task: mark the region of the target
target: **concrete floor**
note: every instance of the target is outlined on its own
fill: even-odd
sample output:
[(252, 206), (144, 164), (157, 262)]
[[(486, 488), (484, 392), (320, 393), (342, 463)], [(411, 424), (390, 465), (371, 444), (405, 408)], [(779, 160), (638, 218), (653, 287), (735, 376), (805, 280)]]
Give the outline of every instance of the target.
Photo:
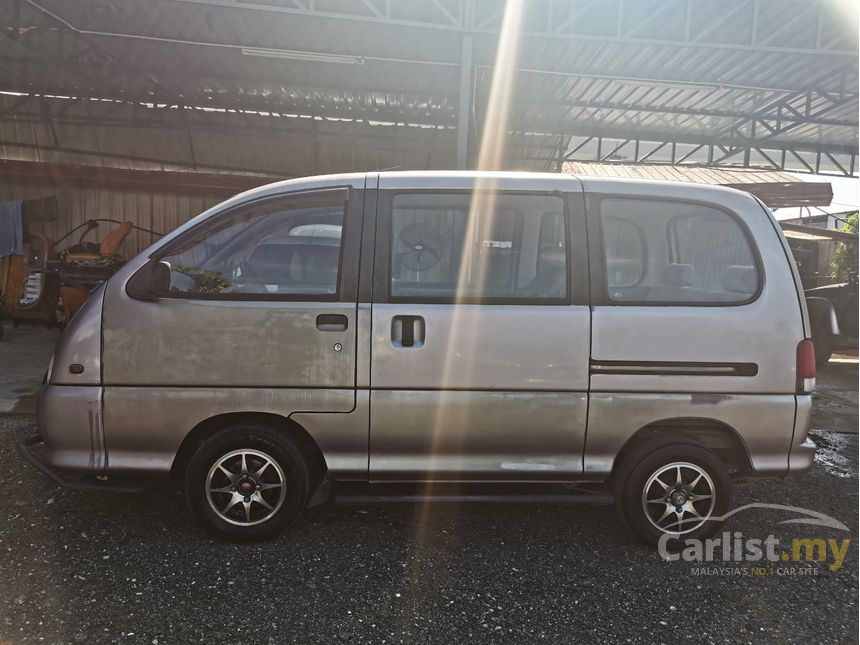
[(15, 329), (8, 321), (3, 321), (5, 334), (0, 342), (0, 413), (32, 411), (33, 395), (39, 387), (46, 372), (59, 333), (58, 329), (47, 329), (41, 326), (22, 325)]
[[(653, 549), (642, 546), (625, 530), (610, 507), (590, 506), (457, 504), (328, 505), (312, 509), (281, 537), (264, 543), (240, 545), (215, 541), (195, 525), (177, 492), (163, 487), (131, 496), (65, 491), (21, 461), (11, 444), (33, 432), (32, 395), (40, 382), (57, 334), (40, 328), (7, 329), (7, 338), (0, 342), (0, 397), (9, 413), (0, 415), (0, 555), (0, 642), (125, 642), (146, 644), (264, 642), (277, 643), (549, 642), (856, 643), (858, 592), (858, 515), (857, 360), (837, 359), (821, 372), (815, 402), (812, 437), (820, 446), (812, 472), (794, 479), (737, 482), (734, 507), (756, 502), (788, 504), (828, 514), (850, 527), (851, 545), (842, 569), (832, 572), (813, 562), (814, 576), (695, 575), (688, 564), (663, 562)], [(731, 518), (724, 528), (751, 536), (816, 536), (815, 528), (778, 523), (787, 516), (776, 511), (746, 511)]]

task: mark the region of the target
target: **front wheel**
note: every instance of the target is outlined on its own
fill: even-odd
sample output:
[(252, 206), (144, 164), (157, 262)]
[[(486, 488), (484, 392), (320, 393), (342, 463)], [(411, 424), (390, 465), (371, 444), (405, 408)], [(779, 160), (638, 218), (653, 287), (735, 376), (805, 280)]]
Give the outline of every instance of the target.
[(205, 527), (219, 536), (238, 541), (246, 541), (264, 539), (278, 534), (298, 517), (306, 506), (309, 488), (309, 471), (301, 450), (290, 437), (269, 427), (249, 424), (223, 429), (201, 444), (191, 459), (184, 483), (185, 495), (190, 508)]
[(677, 443), (657, 448), (652, 444), (628, 456), (620, 465), (617, 476), (616, 503), (629, 528), (648, 544), (656, 545), (662, 536), (668, 535), (670, 544), (679, 544), (690, 538), (703, 539), (715, 534), (721, 526), (719, 519), (729, 508), (731, 492), (730, 478), (726, 469), (716, 455), (698, 444), (690, 443)]

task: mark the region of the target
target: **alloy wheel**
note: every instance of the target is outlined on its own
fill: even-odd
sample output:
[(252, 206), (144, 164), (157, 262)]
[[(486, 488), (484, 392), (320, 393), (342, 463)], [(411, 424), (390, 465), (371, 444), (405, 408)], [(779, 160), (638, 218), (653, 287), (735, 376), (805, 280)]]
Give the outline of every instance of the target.
[(259, 450), (244, 449), (231, 451), (216, 460), (210, 469), (205, 482), (206, 496), (211, 509), (224, 521), (237, 526), (251, 526), (263, 523), (276, 514), (281, 507), (286, 496), (286, 480), (283, 470), (274, 458)]
[(703, 468), (695, 464), (687, 462), (673, 462), (658, 469), (649, 477), (643, 489), (641, 501), (643, 510), (648, 521), (661, 532), (679, 535), (694, 532), (710, 519), (716, 502), (715, 486), (713, 480)]

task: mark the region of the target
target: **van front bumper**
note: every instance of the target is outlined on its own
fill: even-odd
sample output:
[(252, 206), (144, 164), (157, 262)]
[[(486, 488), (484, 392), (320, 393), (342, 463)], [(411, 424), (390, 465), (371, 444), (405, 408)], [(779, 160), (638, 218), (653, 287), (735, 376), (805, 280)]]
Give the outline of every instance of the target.
[(62, 476), (33, 453), (32, 448), (44, 443), (42, 436), (38, 433), (22, 441), (14, 443), (16, 450), (22, 459), (48, 477), (57, 484), (69, 490), (84, 491), (102, 491), (107, 490), (115, 492), (134, 493), (144, 490), (146, 486), (126, 483), (115, 483), (99, 479), (92, 481), (75, 481), (67, 479)]
[(107, 465), (102, 416), (102, 387), (87, 385), (80, 386), (44, 384), (36, 394), (36, 417), (37, 427), (44, 443), (45, 464), (57, 470), (99, 475), (105, 472)]

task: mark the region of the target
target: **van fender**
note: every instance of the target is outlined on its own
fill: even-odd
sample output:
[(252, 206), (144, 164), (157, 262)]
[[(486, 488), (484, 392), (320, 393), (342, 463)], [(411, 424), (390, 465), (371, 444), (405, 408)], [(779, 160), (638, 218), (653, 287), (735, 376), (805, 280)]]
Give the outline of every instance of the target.
[(841, 335), (835, 309), (832, 302), (826, 298), (818, 297), (807, 297), (806, 300), (809, 313), (812, 330), (814, 335), (816, 330), (825, 329), (829, 329), (831, 334), (835, 336)]

